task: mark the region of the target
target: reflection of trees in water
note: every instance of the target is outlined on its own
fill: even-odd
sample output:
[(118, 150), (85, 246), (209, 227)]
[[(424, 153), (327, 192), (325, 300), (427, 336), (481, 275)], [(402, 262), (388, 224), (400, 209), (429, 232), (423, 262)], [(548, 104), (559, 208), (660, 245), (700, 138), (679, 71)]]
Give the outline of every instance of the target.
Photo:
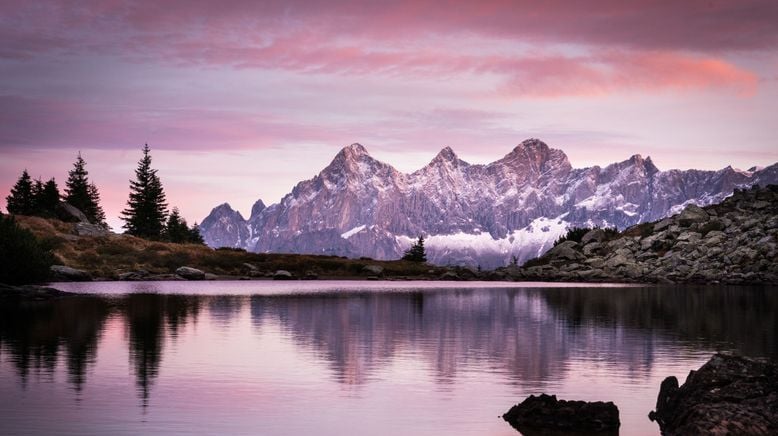
[(31, 369), (52, 376), (60, 353), (64, 355), (69, 381), (77, 392), (81, 390), (86, 380), (86, 374), (90, 365), (94, 364), (97, 345), (109, 313), (109, 306), (103, 299), (86, 297), (73, 297), (48, 301), (33, 302), (25, 301), (1, 301), (0, 306), (0, 349), (10, 354), (21, 381), (25, 384)]
[(145, 407), (148, 402), (151, 386), (157, 377), (162, 358), (164, 338), (169, 335), (173, 339), (190, 318), (195, 322), (201, 308), (201, 297), (191, 296), (151, 294), (130, 294), (123, 300), (120, 307), (124, 315), (128, 337), (130, 362), (136, 377), (136, 385)]
[(230, 296), (215, 296), (211, 297), (208, 297), (208, 311), (212, 322), (221, 326), (229, 326), (240, 313), (243, 303), (244, 297)]
[(596, 288), (550, 288), (544, 289), (470, 290), (399, 294), (357, 294), (251, 297), (252, 324), (259, 326), (264, 318), (277, 319), (286, 333), (303, 347), (314, 350), (330, 363), (337, 380), (346, 383), (365, 383), (372, 373), (399, 353), (411, 353), (423, 357), (431, 366), (439, 383), (450, 383), (464, 367), (486, 365), (506, 375), (512, 383), (537, 387), (562, 378), (572, 357), (581, 357), (615, 367), (629, 375), (643, 375), (650, 371), (657, 354), (657, 341), (677, 347), (735, 349), (747, 354), (776, 356), (778, 323), (778, 297), (758, 290), (710, 290), (649, 288), (635, 289)]

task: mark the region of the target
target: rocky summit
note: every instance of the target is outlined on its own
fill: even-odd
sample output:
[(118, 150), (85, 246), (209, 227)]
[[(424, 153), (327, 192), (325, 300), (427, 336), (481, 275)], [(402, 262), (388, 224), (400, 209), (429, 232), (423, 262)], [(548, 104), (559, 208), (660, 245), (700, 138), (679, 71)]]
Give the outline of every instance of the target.
[(606, 281), (641, 281), (665, 283), (681, 282), (778, 284), (778, 185), (770, 185), (764, 188), (756, 186), (749, 189), (735, 190), (734, 194), (719, 204), (702, 207), (689, 204), (680, 213), (658, 221), (637, 225), (618, 233), (597, 229), (590, 230), (577, 241), (569, 240), (560, 243), (539, 258), (526, 263), (523, 267), (508, 267), (500, 270), (517, 280)]
[(626, 160), (601, 167), (573, 168), (564, 152), (550, 147), (539, 139), (527, 139), (502, 158), (487, 164), (471, 164), (459, 158), (451, 148), (445, 147), (423, 168), (407, 174), (373, 158), (361, 144), (352, 144), (342, 149), (327, 167), (312, 179), (300, 182), (280, 202), (266, 207), (259, 202), (247, 220), (225, 204), (216, 208), (200, 223), (205, 242), (214, 247), (224, 246), (262, 252), (323, 254), (381, 259), (398, 259), (420, 234), (426, 237), (427, 258), (434, 264), (480, 266), (487, 269), (508, 265), (513, 257), (522, 262), (545, 252), (570, 227), (592, 226), (624, 228), (676, 214), (689, 204), (704, 206), (721, 201), (736, 189), (758, 184), (778, 183), (778, 164), (762, 169), (739, 170), (729, 167), (717, 171), (679, 170), (660, 171), (649, 158), (635, 155)]

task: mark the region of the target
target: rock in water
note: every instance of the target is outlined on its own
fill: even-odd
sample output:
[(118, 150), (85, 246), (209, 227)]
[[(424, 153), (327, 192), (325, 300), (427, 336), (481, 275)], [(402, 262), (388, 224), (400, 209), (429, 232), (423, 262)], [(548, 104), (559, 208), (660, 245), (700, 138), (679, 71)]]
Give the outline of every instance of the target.
[(91, 275), (87, 271), (80, 270), (62, 265), (52, 265), (50, 268), (52, 275), (56, 280), (69, 281), (91, 281), (92, 279)]
[(649, 413), (649, 418), (658, 423), (663, 434), (667, 436), (694, 434), (728, 434), (773, 435), (778, 434), (778, 364), (735, 356), (716, 354), (697, 371), (690, 371), (685, 383), (679, 387), (675, 377), (668, 377), (662, 383), (657, 401), (656, 410)]
[(600, 435), (617, 435), (620, 424), (618, 407), (613, 403), (557, 400), (555, 395), (542, 394), (538, 396), (531, 395), (521, 403), (512, 407), (508, 412), (503, 415), (503, 419), (524, 435), (571, 432), (569, 434), (594, 433)]
[(176, 269), (176, 274), (181, 277), (187, 280), (205, 280), (205, 273), (201, 270), (189, 267), (184, 266)]

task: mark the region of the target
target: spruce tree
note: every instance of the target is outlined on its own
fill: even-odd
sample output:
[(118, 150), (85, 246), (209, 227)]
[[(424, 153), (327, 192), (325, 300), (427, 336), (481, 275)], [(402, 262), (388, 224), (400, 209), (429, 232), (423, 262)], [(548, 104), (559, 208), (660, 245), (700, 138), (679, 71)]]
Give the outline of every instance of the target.
[(10, 214), (23, 215), (30, 215), (34, 213), (35, 207), (33, 192), (33, 183), (26, 169), (25, 169), (16, 183), (12, 188), (9, 195), (6, 198), (7, 203), (6, 208)]
[(54, 178), (50, 178), (45, 184), (44, 183), (36, 195), (36, 214), (47, 217), (55, 216), (56, 208), (60, 201), (60, 195), (58, 187)]
[(33, 207), (31, 215), (39, 216), (43, 216), (44, 212), (42, 203), (42, 199), (43, 183), (39, 176), (38, 178), (33, 180), (31, 194)]
[(426, 255), (424, 244), (424, 240), (423, 236), (419, 236), (417, 242), (410, 247), (404, 254), (402, 259), (405, 260), (417, 262), (427, 262)]
[(151, 168), (151, 161), (150, 149), (147, 143), (143, 149), (143, 157), (139, 162), (135, 172), (136, 179), (130, 181), (130, 194), (126, 209), (122, 211), (122, 218), (125, 222), (124, 227), (129, 234), (145, 238), (156, 239), (161, 238), (165, 225), (165, 220), (167, 213), (167, 205), (164, 191), (156, 169)]
[(205, 243), (200, 230), (199, 224), (196, 222), (189, 231), (189, 243), (204, 245)]
[(181, 218), (180, 213), (177, 207), (174, 207), (168, 218), (165, 231), (165, 236), (170, 242), (179, 243), (184, 243), (189, 241), (190, 234), (189, 229), (185, 220)]
[(79, 152), (75, 163), (73, 169), (69, 171), (66, 183), (64, 201), (77, 208), (82, 211), (87, 218), (93, 223), (104, 224), (105, 216), (103, 211), (99, 203), (99, 194), (96, 187), (88, 180), (88, 173), (85, 167), (86, 163)]

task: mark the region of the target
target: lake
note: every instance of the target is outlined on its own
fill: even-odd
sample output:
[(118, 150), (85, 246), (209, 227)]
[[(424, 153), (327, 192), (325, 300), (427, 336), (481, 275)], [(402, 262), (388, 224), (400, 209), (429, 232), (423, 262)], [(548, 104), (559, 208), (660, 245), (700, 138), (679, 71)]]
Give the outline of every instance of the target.
[(671, 374), (683, 381), (690, 370), (700, 367), (715, 351), (733, 351), (755, 357), (778, 357), (778, 289), (746, 287), (641, 287), (550, 284), (418, 282), (249, 282), (106, 282), (53, 284), (58, 289), (92, 294), (46, 302), (0, 303), (0, 434), (77, 434), (426, 435), (518, 435), (499, 415), (530, 394), (549, 393), (564, 399), (615, 401), (620, 410), (622, 435), (659, 434), (658, 427), (646, 417), (654, 406), (661, 381)]

